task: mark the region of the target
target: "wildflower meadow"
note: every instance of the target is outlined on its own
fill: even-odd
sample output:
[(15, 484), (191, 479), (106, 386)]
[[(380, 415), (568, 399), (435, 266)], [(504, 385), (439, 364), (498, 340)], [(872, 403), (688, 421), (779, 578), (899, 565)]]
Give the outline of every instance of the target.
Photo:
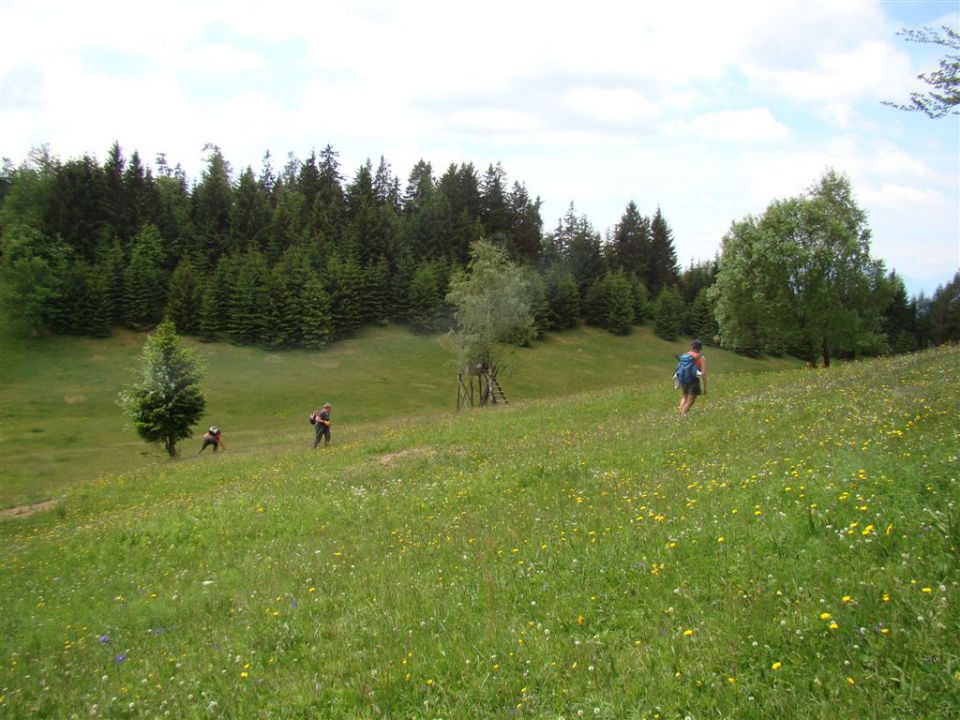
[(620, 387), (394, 423), (314, 453), (305, 447), (203, 457), (77, 483), (52, 509), (0, 523), (0, 716), (14, 718), (607, 718), (643, 720), (725, 718), (956, 718), (960, 713), (960, 397), (953, 382), (960, 349), (946, 348), (892, 358), (759, 374), (717, 373), (687, 418), (676, 416), (677, 395), (666, 378), (644, 376)]

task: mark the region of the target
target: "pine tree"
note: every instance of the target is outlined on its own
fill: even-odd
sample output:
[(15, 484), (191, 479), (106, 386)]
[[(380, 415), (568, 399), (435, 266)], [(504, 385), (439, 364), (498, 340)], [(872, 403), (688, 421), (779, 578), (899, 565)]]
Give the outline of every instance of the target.
[(68, 161), (56, 170), (49, 188), (44, 216), (43, 231), (51, 237), (59, 237), (72, 251), (75, 258), (92, 262), (95, 258), (96, 246), (105, 225), (103, 212), (107, 190), (102, 170), (92, 158), (85, 156), (81, 159)]
[(300, 324), (300, 334), (302, 347), (315, 350), (324, 348), (333, 332), (333, 322), (331, 310), (331, 300), (324, 288), (323, 284), (317, 276), (312, 276), (301, 288), (299, 303), (301, 309)]
[(676, 340), (679, 336), (683, 321), (684, 313), (684, 306), (679, 294), (675, 287), (668, 287), (661, 291), (656, 300), (654, 310), (654, 331), (659, 337), (671, 341)]
[(433, 332), (439, 329), (443, 312), (443, 298), (445, 294), (445, 288), (441, 286), (440, 269), (437, 262), (426, 262), (417, 267), (412, 277), (409, 288), (409, 307), (408, 320), (414, 329), (425, 332)]
[(636, 276), (630, 278), (634, 304), (634, 323), (638, 325), (642, 324), (650, 317), (651, 311), (649, 296), (646, 286)]
[(147, 339), (143, 351), (141, 380), (121, 393), (120, 402), (138, 434), (146, 441), (163, 443), (165, 450), (171, 458), (178, 456), (177, 442), (192, 435), (192, 427), (200, 418), (205, 407), (205, 397), (199, 383), (203, 373), (200, 360), (192, 350), (182, 348), (172, 322), (162, 322)]
[(547, 327), (553, 330), (559, 330), (576, 327), (580, 313), (580, 297), (575, 278), (563, 262), (555, 262), (547, 271), (545, 275), (546, 295), (549, 310), (548, 314)]
[(177, 267), (172, 275), (168, 288), (165, 315), (174, 325), (177, 332), (182, 335), (197, 335), (200, 328), (200, 322), (202, 298), (202, 289), (200, 279), (189, 259), (185, 257)]
[(227, 256), (220, 259), (213, 272), (208, 278), (201, 297), (201, 311), (199, 323), (200, 338), (208, 342), (222, 339), (228, 333), (229, 325), (231, 304), (234, 293), (239, 268), (237, 258)]
[(123, 320), (125, 325), (131, 329), (142, 330), (153, 326), (160, 321), (166, 298), (166, 278), (163, 264), (162, 239), (157, 228), (149, 224), (139, 231), (134, 239), (130, 260), (124, 272), (124, 283)]
[(390, 273), (389, 266), (385, 257), (381, 257), (379, 261), (367, 267), (362, 270), (363, 286), (363, 293), (361, 299), (363, 309), (362, 313), (365, 323), (374, 323), (380, 325), (385, 325), (390, 317)]
[(631, 200), (628, 204), (620, 221), (615, 228), (611, 245), (611, 266), (615, 269), (620, 269), (627, 273), (642, 278), (648, 277), (650, 270), (652, 247), (650, 221), (640, 214), (635, 203)]
[(115, 235), (112, 227), (107, 227), (102, 234), (96, 253), (97, 260), (96, 264), (103, 276), (108, 296), (111, 324), (119, 324), (123, 322), (124, 310), (124, 272), (126, 265), (120, 240)]
[(687, 329), (689, 334), (707, 343), (714, 343), (719, 333), (719, 328), (715, 316), (714, 304), (711, 300), (708, 288), (702, 288), (689, 307)]
[(510, 247), (509, 235), (511, 230), (511, 219), (506, 187), (507, 181), (505, 172), (500, 163), (489, 166), (480, 183), (480, 219), (483, 226), (485, 237), (498, 244)]
[(679, 279), (679, 272), (672, 231), (667, 223), (658, 207), (651, 224), (650, 260), (648, 274), (643, 279), (652, 295), (658, 296), (664, 288), (676, 285)]
[(236, 279), (228, 303), (227, 326), (228, 335), (232, 342), (239, 344), (256, 345), (263, 343), (268, 331), (269, 311), (269, 301), (267, 295), (267, 284), (268, 268), (260, 252), (252, 249), (238, 258)]
[(207, 167), (193, 193), (193, 221), (200, 244), (198, 248), (205, 256), (208, 262), (212, 264), (231, 249), (230, 224), (233, 197), (230, 165), (223, 156), (219, 148), (214, 145), (209, 145), (204, 148), (210, 152), (207, 162)]
[(583, 316), (587, 324), (598, 327), (607, 327), (608, 295), (609, 288), (605, 276), (595, 278), (588, 288), (583, 303)]
[(361, 283), (361, 271), (354, 259), (332, 255), (328, 260), (325, 276), (325, 288), (330, 299), (330, 312), (333, 334), (337, 337), (344, 337), (361, 326), (361, 301), (359, 291)]
[(81, 260), (72, 263), (66, 270), (62, 278), (61, 293), (55, 304), (55, 319), (51, 327), (56, 333), (97, 337), (106, 337), (110, 335), (111, 314), (106, 279), (100, 269)]
[(607, 290), (606, 326), (610, 333), (617, 335), (626, 335), (630, 333), (635, 318), (634, 311), (634, 293), (630, 282), (622, 272), (608, 273), (604, 280)]
[(311, 205), (308, 200), (307, 207), (312, 210), (313, 229), (336, 247), (341, 242), (344, 225), (345, 204), (342, 178), (339, 167), (339, 154), (328, 144), (320, 154), (318, 185), (316, 198)]
[(509, 199), (511, 226), (511, 252), (514, 257), (534, 263), (539, 259), (541, 251), (543, 222), (540, 213), (541, 201), (539, 197), (532, 201), (524, 185), (515, 182)]
[[(297, 283), (279, 263), (270, 272), (267, 279), (266, 291), (268, 306), (268, 324), (264, 344), (268, 347), (274, 348), (302, 346), (302, 312), (298, 302), (301, 284)], [(302, 284), (307, 284), (305, 279)]]
[(240, 175), (235, 193), (235, 201), (232, 205), (230, 227), (231, 245), (243, 253), (251, 247), (265, 252), (269, 244), (272, 216), (272, 209), (269, 197), (264, 187), (255, 177), (249, 165)]

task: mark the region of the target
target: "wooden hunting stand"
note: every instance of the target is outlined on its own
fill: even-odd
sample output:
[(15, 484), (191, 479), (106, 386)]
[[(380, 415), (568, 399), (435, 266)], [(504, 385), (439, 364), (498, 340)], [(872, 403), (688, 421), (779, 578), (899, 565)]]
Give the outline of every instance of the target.
[(488, 402), (492, 404), (502, 403), (507, 404), (506, 396), (497, 378), (498, 367), (479, 363), (472, 366), (465, 367), (458, 375), (458, 388), (457, 407), (458, 411), (467, 406), (474, 407), (476, 398), (480, 407), (485, 406)]

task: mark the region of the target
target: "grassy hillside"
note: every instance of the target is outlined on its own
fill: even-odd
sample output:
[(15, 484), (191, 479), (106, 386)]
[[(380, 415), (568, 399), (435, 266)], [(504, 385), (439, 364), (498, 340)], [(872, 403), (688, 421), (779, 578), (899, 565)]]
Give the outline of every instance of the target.
[[(409, 417), (451, 413), (456, 407), (455, 355), (436, 337), (416, 336), (399, 327), (372, 329), (321, 352), (271, 352), (225, 345), (192, 343), (207, 362), (208, 413), (199, 428), (215, 423), (223, 427), (229, 452), (258, 452), (262, 449), (304, 447), (312, 440), (307, 414), (325, 401), (332, 402), (338, 443), (376, 432), (368, 423), (392, 419), (393, 424), (404, 424)], [(14, 337), (0, 329), (0, 462), (2, 466), (0, 508), (55, 498), (67, 486), (107, 473), (167, 464), (161, 448), (145, 445), (126, 424), (115, 401), (121, 387), (134, 381), (145, 336), (121, 331), (107, 341), (58, 337), (33, 340)], [(665, 343), (643, 328), (624, 339), (592, 328), (551, 336), (531, 349), (517, 351), (502, 379), (512, 403), (655, 379), (668, 382), (673, 353), (683, 350), (682, 343)], [(791, 360), (753, 361), (717, 350), (710, 352), (711, 371), (719, 374), (796, 366)], [(181, 446), (185, 456), (195, 452), (200, 443), (190, 439)]]
[(960, 351), (953, 349), (813, 371), (725, 376), (685, 420), (674, 415), (675, 393), (661, 381), (484, 411), (391, 421), (320, 453), (294, 448), (283, 450), (218, 455), (80, 484), (54, 510), (0, 523), (0, 714), (7, 717), (124, 717), (709, 718), (955, 718), (960, 702), (960, 516), (958, 510), (960, 394), (946, 382), (944, 368), (957, 366)]

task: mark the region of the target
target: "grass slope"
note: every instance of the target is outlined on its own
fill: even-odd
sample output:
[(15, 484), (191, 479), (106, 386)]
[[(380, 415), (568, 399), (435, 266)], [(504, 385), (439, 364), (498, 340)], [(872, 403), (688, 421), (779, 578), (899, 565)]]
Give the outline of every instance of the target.
[(942, 371), (960, 362), (959, 350), (951, 349), (814, 371), (728, 376), (686, 420), (674, 417), (675, 394), (661, 382), (483, 411), (394, 423), (316, 454), (298, 450), (215, 456), (81, 484), (54, 510), (0, 524), (0, 713), (7, 717), (452, 718), (493, 717), (704, 718), (955, 718), (960, 702), (958, 454), (960, 399)]
[[(402, 327), (371, 328), (322, 352), (274, 352), (224, 345), (187, 343), (195, 347), (207, 363), (208, 412), (199, 428), (215, 423), (223, 427), (229, 452), (258, 452), (265, 449), (303, 447), (313, 439), (306, 415), (327, 400), (334, 405), (335, 431), (340, 442), (376, 431), (367, 425), (392, 418), (394, 423), (406, 423), (408, 418), (452, 413), (456, 404), (455, 357), (438, 338), (413, 335)], [(134, 381), (145, 336), (118, 331), (112, 339), (98, 340), (59, 337), (19, 339), (0, 330), (0, 508), (55, 498), (68, 486), (108, 473), (167, 464), (161, 448), (144, 444), (127, 425), (116, 402), (119, 389)], [(669, 378), (673, 353), (683, 350), (683, 343), (665, 343), (642, 327), (626, 338), (589, 328), (553, 336), (515, 354), (502, 378), (511, 403), (636, 382), (638, 378)], [(755, 371), (795, 366), (792, 360), (751, 360), (718, 350), (709, 352), (712, 373)], [(199, 445), (196, 439), (182, 443), (184, 456), (195, 453)]]

